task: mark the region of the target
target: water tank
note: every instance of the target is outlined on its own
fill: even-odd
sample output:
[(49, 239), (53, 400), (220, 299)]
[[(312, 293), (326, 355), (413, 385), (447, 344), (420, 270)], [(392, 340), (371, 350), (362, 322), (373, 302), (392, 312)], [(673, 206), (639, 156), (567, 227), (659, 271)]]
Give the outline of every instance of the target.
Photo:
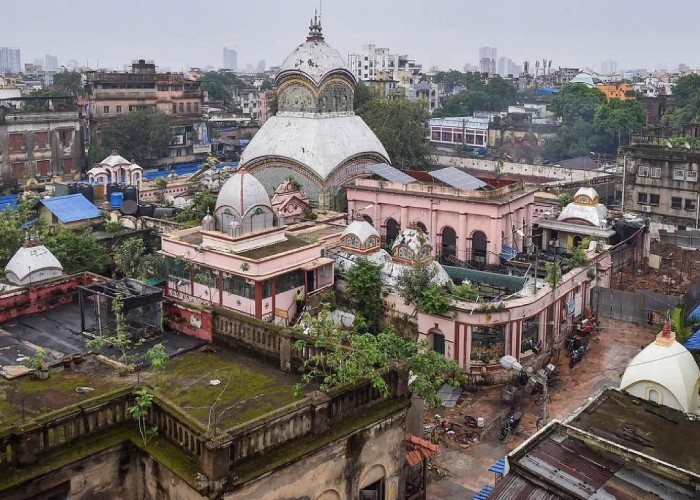
[(123, 193), (119, 192), (112, 192), (109, 197), (110, 204), (112, 209), (117, 209), (121, 208), (123, 201)]
[(136, 187), (134, 186), (128, 186), (123, 189), (124, 196), (124, 200), (132, 200), (137, 202), (138, 200), (138, 191)]
[(137, 212), (137, 216), (140, 216), (153, 217), (155, 206), (151, 204), (145, 204), (143, 205), (139, 205), (138, 208)]
[(77, 183), (69, 183), (68, 186), (68, 194), (77, 194), (78, 192), (78, 187)]
[(93, 186), (90, 184), (84, 183), (82, 183), (78, 185), (78, 193), (82, 194), (82, 195), (92, 203), (94, 203), (94, 195)]
[(108, 199), (110, 198), (112, 193), (119, 192), (121, 192), (120, 186), (115, 183), (111, 183), (107, 185), (107, 189), (106, 194)]
[(175, 209), (173, 208), (169, 208), (157, 207), (159, 208), (155, 208), (153, 216), (156, 218), (163, 218), (172, 217), (175, 213)]
[(122, 214), (127, 215), (134, 215), (137, 213), (138, 207), (136, 200), (124, 200), (120, 209)]

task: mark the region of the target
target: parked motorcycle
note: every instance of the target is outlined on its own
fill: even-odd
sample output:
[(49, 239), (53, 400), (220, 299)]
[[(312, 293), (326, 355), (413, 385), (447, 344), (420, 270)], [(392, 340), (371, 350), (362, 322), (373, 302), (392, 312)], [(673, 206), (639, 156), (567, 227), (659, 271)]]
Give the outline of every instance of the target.
[(579, 362), (583, 359), (583, 357), (590, 351), (586, 345), (582, 345), (577, 348), (571, 350), (569, 354), (569, 367), (572, 368)]
[(498, 436), (499, 441), (503, 442), (507, 438), (508, 434), (514, 432), (520, 423), (523, 417), (523, 412), (517, 411), (507, 416), (506, 420), (501, 426)]

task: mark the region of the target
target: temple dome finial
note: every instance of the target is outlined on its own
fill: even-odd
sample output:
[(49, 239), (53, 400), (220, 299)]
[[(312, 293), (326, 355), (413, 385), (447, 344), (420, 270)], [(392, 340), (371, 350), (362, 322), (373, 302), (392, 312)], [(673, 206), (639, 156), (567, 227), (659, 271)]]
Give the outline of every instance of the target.
[(315, 10), (314, 17), (311, 19), (309, 27), (309, 35), (307, 40), (319, 39), (323, 39), (322, 31), (321, 20), (316, 9)]

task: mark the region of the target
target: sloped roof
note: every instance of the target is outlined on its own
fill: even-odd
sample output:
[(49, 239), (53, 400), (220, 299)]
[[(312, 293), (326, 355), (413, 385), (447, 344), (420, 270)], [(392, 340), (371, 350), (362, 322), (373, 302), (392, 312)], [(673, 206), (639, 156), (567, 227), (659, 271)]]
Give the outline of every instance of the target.
[(281, 114), (269, 118), (255, 135), (241, 156), (240, 164), (244, 166), (251, 161), (267, 157), (287, 158), (306, 166), (325, 181), (334, 169), (349, 159), (360, 154), (375, 153), (383, 157), (388, 164), (389, 160), (388, 153), (377, 137), (359, 116), (304, 117)]
[(52, 269), (62, 271), (63, 267), (56, 257), (43, 245), (25, 246), (20, 248), (9, 261), (5, 269), (6, 276), (14, 275), (19, 282), (25, 279), (30, 273), (40, 271)]
[(46, 207), (50, 212), (58, 218), (61, 223), (67, 223), (102, 217), (101, 211), (81, 194), (74, 194), (63, 196), (43, 199), (39, 202)]
[(100, 163), (100, 165), (112, 167), (119, 165), (129, 165), (132, 163), (121, 156), (116, 152), (117, 151), (113, 152)]
[(582, 205), (571, 202), (562, 211), (558, 217), (557, 221), (582, 221), (596, 227), (601, 227), (602, 221), (607, 218), (608, 210), (603, 204), (593, 205)]

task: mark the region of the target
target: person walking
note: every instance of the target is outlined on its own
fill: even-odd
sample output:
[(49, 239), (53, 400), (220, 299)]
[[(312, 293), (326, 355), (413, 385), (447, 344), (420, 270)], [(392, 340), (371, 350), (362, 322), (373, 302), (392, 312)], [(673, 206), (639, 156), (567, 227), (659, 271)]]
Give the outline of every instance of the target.
[(300, 288), (295, 295), (296, 307), (297, 315), (300, 315), (304, 306), (304, 297)]

